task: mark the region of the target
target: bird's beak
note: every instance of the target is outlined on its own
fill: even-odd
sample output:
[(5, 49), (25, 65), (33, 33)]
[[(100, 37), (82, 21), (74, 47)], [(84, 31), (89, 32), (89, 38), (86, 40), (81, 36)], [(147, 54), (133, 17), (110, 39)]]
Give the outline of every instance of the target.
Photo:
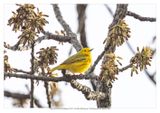
[(90, 49), (90, 51), (94, 50), (92, 49), (94, 48)]

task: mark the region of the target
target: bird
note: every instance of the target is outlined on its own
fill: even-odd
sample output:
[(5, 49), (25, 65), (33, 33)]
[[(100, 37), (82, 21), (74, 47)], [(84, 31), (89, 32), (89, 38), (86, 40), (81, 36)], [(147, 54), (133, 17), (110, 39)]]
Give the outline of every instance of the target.
[(67, 70), (73, 73), (79, 73), (81, 74), (87, 71), (91, 65), (92, 63), (92, 58), (91, 51), (94, 50), (89, 48), (85, 47), (87, 48), (82, 48), (80, 51), (66, 59), (66, 60), (59, 65), (51, 69), (50, 72), (52, 72), (56, 70)]

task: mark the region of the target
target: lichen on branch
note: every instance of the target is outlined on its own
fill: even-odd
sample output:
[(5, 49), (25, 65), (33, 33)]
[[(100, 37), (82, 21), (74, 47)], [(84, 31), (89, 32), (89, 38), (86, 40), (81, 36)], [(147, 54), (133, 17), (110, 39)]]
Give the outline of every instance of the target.
[(106, 43), (109, 39), (112, 43), (112, 45), (120, 46), (121, 45), (126, 41), (129, 40), (127, 39), (131, 37), (130, 36), (129, 32), (130, 34), (130, 29), (126, 23), (125, 20), (119, 19), (118, 21), (114, 26), (110, 27), (109, 31), (108, 36), (104, 41), (103, 43)]

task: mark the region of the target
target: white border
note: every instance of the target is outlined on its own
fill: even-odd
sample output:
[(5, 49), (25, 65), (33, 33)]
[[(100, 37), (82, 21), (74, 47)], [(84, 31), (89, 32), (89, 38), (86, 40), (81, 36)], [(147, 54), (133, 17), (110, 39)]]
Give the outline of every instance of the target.
[[(147, 4), (156, 3), (157, 5), (157, 54), (157, 76), (157, 109), (113, 109), (108, 110), (106, 109), (97, 109), (99, 110), (93, 109), (58, 109), (54, 110), (46, 109), (9, 109), (8, 110), (3, 108), (3, 71), (0, 71), (0, 107), (0, 111), (4, 113), (14, 113), (14, 112), (18, 113), (26, 112), (24, 113), (33, 112), (37, 112), (37, 111), (49, 113), (58, 112), (64, 112), (64, 111), (69, 113), (74, 112), (95, 112), (106, 112), (113, 113), (117, 112), (122, 113), (155, 113), (160, 112), (160, 91), (159, 84), (158, 80), (160, 80), (159, 78), (160, 72), (158, 71), (160, 67), (159, 65), (160, 63), (160, 56), (159, 51), (160, 39), (159, 41), (160, 33), (160, 29), (159, 25), (160, 25), (159, 21), (160, 13), (160, 6), (157, 0), (120, 0), (122, 1), (118, 0), (78, 0), (78, 3), (85, 3), (98, 4), (107, 3), (111, 4), (120, 3), (139, 4)], [(77, 3), (77, 0), (39, 0), (35, 1), (31, 0), (4, 0), (6, 1), (1, 1), (0, 8), (0, 14), (2, 15), (0, 18), (0, 23), (1, 27), (0, 32), (0, 69), (3, 70), (3, 48), (3, 30), (4, 30), (2, 26), (4, 21), (3, 18), (3, 5), (7, 3), (41, 3), (39, 4), (48, 3), (56, 3), (73, 4)]]

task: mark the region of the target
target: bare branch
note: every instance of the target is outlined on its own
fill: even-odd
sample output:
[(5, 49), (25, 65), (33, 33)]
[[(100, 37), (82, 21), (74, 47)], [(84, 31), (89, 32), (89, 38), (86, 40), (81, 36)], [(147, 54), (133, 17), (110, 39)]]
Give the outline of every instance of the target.
[(20, 69), (12, 68), (14, 72), (19, 72), (27, 74), (31, 74), (31, 72), (25, 71)]
[[(53, 34), (49, 32), (45, 32), (44, 30), (43, 35), (44, 36), (41, 36), (37, 39), (35, 41), (35, 46), (40, 43), (44, 40), (50, 40), (51, 39), (57, 41), (63, 42), (67, 42), (71, 43), (71, 38), (74, 38), (72, 37), (66, 36)], [(21, 47), (17, 46), (20, 45), (18, 43), (12, 46), (11, 46), (8, 44), (4, 43), (4, 47), (11, 50), (16, 51), (17, 50), (22, 51), (31, 49), (31, 47), (29, 46), (25, 46)]]
[(102, 51), (102, 52), (97, 58), (92, 66), (86, 75), (88, 75), (93, 72), (95, 68), (98, 63), (102, 58), (105, 52), (106, 51)]
[(129, 42), (127, 40), (126, 43), (128, 47), (132, 53), (133, 54), (135, 54), (136, 53)]
[(49, 92), (48, 82), (45, 81), (44, 84), (45, 90), (46, 88), (46, 93), (47, 97), (48, 107), (51, 108), (51, 102)]
[(133, 12), (129, 11), (128, 10), (126, 14), (129, 16), (135, 17), (134, 18), (139, 20), (142, 21), (156, 22), (156, 18), (147, 17), (143, 17)]
[(86, 17), (86, 13), (85, 13), (87, 6), (86, 4), (77, 4), (77, 8), (78, 18), (78, 33), (80, 33), (80, 41), (83, 47), (88, 47), (87, 41), (86, 38), (85, 23)]
[[(35, 47), (34, 43), (30, 46), (32, 46), (31, 49), (31, 76), (35, 75), (34, 74), (34, 58), (35, 60), (34, 53), (34, 45)], [(33, 101), (34, 103), (34, 95), (33, 97), (34, 93), (34, 80), (31, 79), (31, 85), (30, 98), (31, 99), (30, 102), (30, 107), (33, 108), (34, 106)]]
[(76, 34), (72, 32), (69, 26), (64, 20), (62, 16), (59, 8), (57, 4), (52, 4), (56, 17), (59, 22), (63, 27), (69, 37), (73, 37), (71, 39), (71, 43), (77, 51), (81, 50), (82, 47), (81, 46), (77, 39), (77, 38)]
[(157, 38), (155, 35), (152, 40), (152, 43), (156, 43), (155, 42)]
[(30, 97), (30, 95), (28, 94), (24, 94), (16, 93), (12, 93), (8, 91), (4, 91), (4, 96), (9, 97), (11, 97), (17, 99), (29, 99)]
[(16, 51), (17, 50), (21, 51), (28, 50), (31, 48), (28, 44), (28, 46), (24, 46), (20, 47), (19, 44), (20, 46), (20, 41), (19, 41), (14, 45), (12, 46), (8, 44), (7, 45), (5, 41), (4, 43), (4, 47), (11, 50)]
[(34, 98), (34, 102), (36, 106), (40, 108), (45, 108), (40, 104), (39, 100)]
[[(30, 94), (25, 94), (15, 93), (7, 91), (4, 91), (4, 96), (7, 97), (11, 97), (15, 99), (21, 99), (19, 100), (24, 99), (30, 99)], [(37, 107), (42, 108), (43, 107), (40, 103), (38, 99), (34, 98), (35, 101), (34, 102)]]
[(56, 35), (49, 32), (44, 32), (44, 36), (39, 37), (35, 42), (36, 42), (40, 43), (42, 40), (46, 40), (51, 39), (62, 42), (69, 42), (69, 44), (72, 37), (60, 35)]
[(128, 7), (128, 4), (117, 4), (116, 12), (115, 12), (113, 20), (109, 27), (111, 28), (113, 26), (117, 23), (119, 19), (121, 19), (125, 18), (127, 12), (126, 8)]
[[(48, 81), (44, 81), (44, 86), (46, 90), (46, 94), (47, 98), (48, 107), (51, 108), (51, 100), (50, 96), (49, 91)], [(42, 72), (42, 75), (46, 75), (45, 74), (44, 68), (41, 68)]]
[(151, 74), (145, 69), (144, 71), (145, 73), (152, 82), (153, 83), (156, 85), (156, 79), (155, 81), (154, 77), (156, 74), (156, 72), (152, 74)]
[(80, 75), (74, 75), (70, 76), (72, 75), (68, 75), (61, 77), (53, 77), (39, 76), (32, 75), (34, 76), (32, 76), (28, 74), (18, 74), (8, 73), (4, 73), (4, 76), (7, 77), (12, 77), (26, 79), (40, 80), (43, 81), (52, 81), (56, 82), (65, 81), (67, 82), (71, 80), (72, 79), (76, 80), (79, 79), (79, 80), (84, 79), (88, 80), (93, 79), (98, 79), (98, 76), (88, 77), (90, 76)]
[(118, 70), (121, 72), (122, 72), (128, 69), (129, 68), (131, 68), (132, 64), (130, 64)]
[(114, 14), (110, 7), (109, 8), (108, 4), (105, 4), (105, 6), (112, 17), (114, 16)]
[(79, 75), (67, 76), (68, 75), (61, 77), (56, 77), (54, 78), (42, 76), (32, 76), (25, 74), (27, 75), (23, 74), (17, 74), (5, 73), (5, 76), (12, 77), (21, 78), (23, 79), (42, 80), (46, 82), (48, 81), (52, 81), (56, 82), (63, 81), (70, 82), (71, 86), (74, 88), (75, 88), (80, 91), (85, 95), (86, 99), (91, 100), (103, 99), (105, 96), (105, 94), (101, 92), (94, 91), (90, 91), (92, 90), (88, 87), (81, 84), (74, 80), (79, 79), (89, 79), (87, 80), (93, 79), (97, 79), (98, 81), (98, 77), (97, 76), (89, 77), (83, 75)]
[(63, 27), (65, 31), (66, 31), (68, 36), (69, 36), (71, 32), (71, 35), (73, 33), (70, 27), (63, 18), (59, 8), (57, 4), (52, 4), (56, 17), (59, 22)]

